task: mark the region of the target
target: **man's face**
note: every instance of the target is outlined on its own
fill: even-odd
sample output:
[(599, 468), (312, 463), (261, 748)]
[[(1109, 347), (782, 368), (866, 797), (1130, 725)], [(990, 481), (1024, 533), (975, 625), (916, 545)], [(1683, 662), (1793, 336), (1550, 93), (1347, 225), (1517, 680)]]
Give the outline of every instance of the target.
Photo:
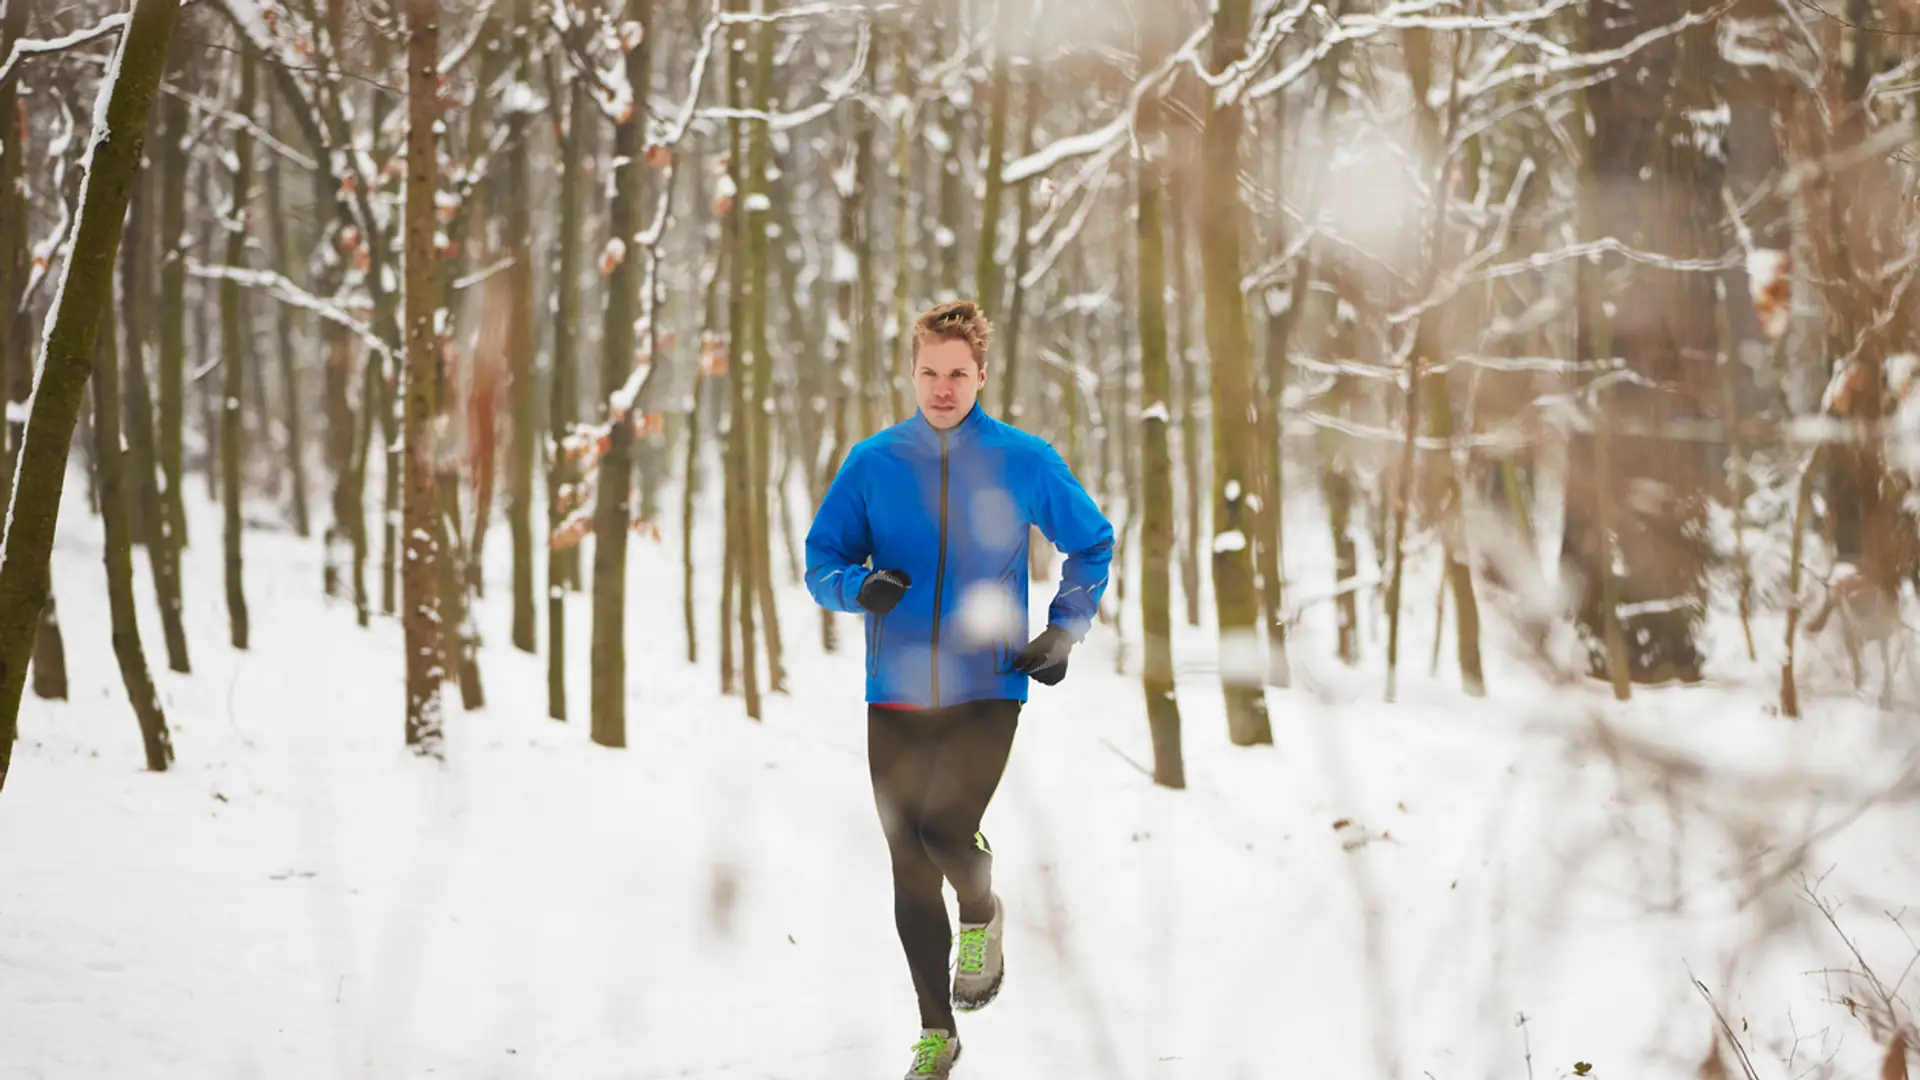
[(953, 427), (969, 414), (986, 379), (985, 366), (975, 362), (970, 344), (959, 340), (944, 340), (921, 345), (916, 356), (913, 379), (917, 404), (932, 427), (943, 430)]

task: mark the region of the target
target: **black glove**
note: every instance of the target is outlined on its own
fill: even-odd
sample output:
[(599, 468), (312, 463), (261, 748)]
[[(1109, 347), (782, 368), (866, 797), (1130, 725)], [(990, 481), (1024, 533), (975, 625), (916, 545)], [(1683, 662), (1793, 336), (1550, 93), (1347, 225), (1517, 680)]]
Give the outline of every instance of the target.
[(876, 569), (867, 577), (856, 598), (856, 602), (869, 611), (877, 615), (885, 615), (895, 607), (911, 584), (909, 576), (905, 572), (887, 569)]
[(1075, 642), (1063, 629), (1050, 625), (1014, 656), (1012, 666), (1015, 671), (1023, 672), (1042, 684), (1051, 686), (1059, 683), (1066, 676), (1069, 654)]

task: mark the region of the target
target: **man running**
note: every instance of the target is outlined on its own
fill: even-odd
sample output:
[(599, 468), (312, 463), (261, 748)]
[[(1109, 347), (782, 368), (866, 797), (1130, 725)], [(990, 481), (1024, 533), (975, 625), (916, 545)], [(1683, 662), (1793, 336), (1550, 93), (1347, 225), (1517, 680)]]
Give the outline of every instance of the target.
[[(1069, 653), (1090, 628), (1107, 584), (1114, 530), (1051, 444), (987, 415), (976, 399), (986, 382), (991, 325), (976, 303), (957, 301), (935, 306), (915, 322), (913, 376), (918, 413), (852, 447), (824, 498), (806, 540), (806, 584), (818, 603), (829, 610), (865, 613), (869, 765), (875, 800), (891, 854), (897, 928), (918, 997), (922, 1029), (907, 1078), (947, 1078), (961, 1051), (954, 1014), (980, 1009), (996, 997), (1002, 985), (1004, 908), (991, 886), (991, 849), (979, 825), (1004, 771), (1030, 678), (1052, 686), (1066, 675)], [(1043, 632), (1028, 640), (1028, 578), (1030, 525), (1067, 555)], [(959, 934), (952, 932), (942, 882), (951, 882), (958, 897)], [(958, 952), (949, 986), (949, 946)]]

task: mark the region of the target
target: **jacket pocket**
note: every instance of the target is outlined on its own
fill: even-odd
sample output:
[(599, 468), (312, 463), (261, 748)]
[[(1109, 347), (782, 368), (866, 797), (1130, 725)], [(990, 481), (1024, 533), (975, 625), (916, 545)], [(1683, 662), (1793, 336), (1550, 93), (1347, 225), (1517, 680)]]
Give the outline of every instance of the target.
[(866, 621), (866, 665), (868, 678), (876, 678), (879, 672), (879, 662), (884, 639), (884, 626), (887, 616), (869, 614)]
[(1018, 574), (1026, 572), (1026, 559), (1022, 556), (1016, 558), (1000, 576), (996, 584), (1004, 593), (1007, 605), (1009, 625), (998, 637), (993, 647), (994, 673), (1004, 676), (1013, 672), (1013, 657), (1026, 642), (1016, 639), (1015, 628), (1025, 624), (1026, 614), (1016, 587)]

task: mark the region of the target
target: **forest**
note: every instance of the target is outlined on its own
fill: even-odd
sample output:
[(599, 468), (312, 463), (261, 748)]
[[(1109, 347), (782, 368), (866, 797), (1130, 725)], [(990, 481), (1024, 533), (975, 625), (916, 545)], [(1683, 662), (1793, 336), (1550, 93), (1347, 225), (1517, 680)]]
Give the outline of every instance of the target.
[[(1920, 6), (1855, 0), (0, 0), (0, 499), (0, 819), (44, 811), (26, 775), (53, 766), (67, 706), (111, 714), (76, 746), (125, 745), (151, 773), (216, 767), (206, 731), (237, 714), (222, 674), (255, 654), (328, 665), (374, 730), (444, 771), (502, 717), (565, 723), (598, 750), (657, 751), (650, 728), (694, 733), (741, 717), (773, 736), (784, 709), (820, 711), (815, 667), (859, 662), (859, 620), (807, 604), (800, 584), (807, 525), (854, 445), (913, 414), (913, 320), (936, 302), (975, 299), (995, 325), (982, 409), (1052, 444), (1115, 528), (1112, 571), (1085, 667), (1125, 782), (1200, 803), (1225, 769), (1248, 806), (1268, 795), (1247, 754), (1297, 755), (1339, 715), (1420, 730), (1428, 717), (1543, 716), (1647, 804), (1671, 809), (1677, 890), (1686, 812), (1704, 815), (1749, 903), (1801, 872), (1862, 815), (1912, 813), (1920, 668), (1909, 654), (1920, 580), (1919, 226)], [(1810, 884), (1801, 904), (1877, 991), (1846, 996), (1883, 1077), (1906, 1076), (1905, 942), (1876, 957)], [(1772, 1073), (1698, 980), (1661, 973), (1714, 1015), (1678, 1075), (1806, 1076), (1791, 1051)], [(1418, 1075), (1379, 1024), (1364, 1062), (1381, 1076)], [(1035, 532), (1029, 571), (1035, 598), (1051, 598), (1060, 555)], [(1764, 745), (1780, 775), (1728, 777)]]

